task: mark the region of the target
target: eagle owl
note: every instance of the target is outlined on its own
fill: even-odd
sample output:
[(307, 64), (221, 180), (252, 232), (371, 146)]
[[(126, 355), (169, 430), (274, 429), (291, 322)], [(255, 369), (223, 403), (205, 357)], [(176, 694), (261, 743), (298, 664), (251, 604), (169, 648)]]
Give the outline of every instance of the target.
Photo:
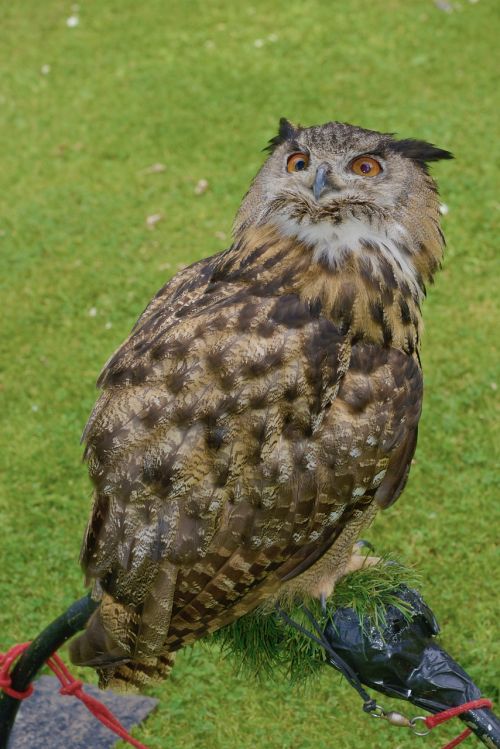
[(94, 504), (82, 547), (81, 562), (99, 605), (84, 632), (71, 644), (72, 661), (97, 668), (103, 686), (138, 686), (168, 673), (177, 650), (268, 601), (284, 596), (328, 596), (336, 580), (349, 569), (353, 543), (378, 510), (394, 502), (404, 488), (416, 443), (422, 396), (422, 376), (419, 355), (422, 298), (441, 260), (444, 242), (440, 228), (437, 189), (426, 165), (452, 155), (424, 141), (408, 140), (338, 122), (303, 128), (282, 119), (268, 156), (242, 202), (234, 223), (234, 240), (229, 249), (183, 269), (156, 294), (121, 347), (108, 361), (97, 383), (102, 390), (84, 433), (86, 458), (94, 488)]

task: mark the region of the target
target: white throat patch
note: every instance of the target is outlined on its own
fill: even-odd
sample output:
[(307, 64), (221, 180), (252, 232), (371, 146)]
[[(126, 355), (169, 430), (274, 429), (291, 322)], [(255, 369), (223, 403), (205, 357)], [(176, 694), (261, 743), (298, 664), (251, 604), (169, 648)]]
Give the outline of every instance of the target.
[(339, 268), (349, 255), (370, 255), (362, 241), (372, 242), (378, 246), (381, 255), (393, 266), (400, 269), (413, 291), (421, 298), (422, 291), (417, 281), (417, 272), (409, 256), (399, 247), (398, 242), (411, 247), (410, 237), (404, 227), (396, 222), (387, 222), (384, 227), (370, 226), (357, 218), (351, 217), (335, 225), (327, 220), (311, 223), (307, 217), (299, 221), (285, 214), (277, 214), (274, 219), (280, 230), (288, 236), (294, 237), (313, 248), (312, 262), (326, 264), (333, 270)]

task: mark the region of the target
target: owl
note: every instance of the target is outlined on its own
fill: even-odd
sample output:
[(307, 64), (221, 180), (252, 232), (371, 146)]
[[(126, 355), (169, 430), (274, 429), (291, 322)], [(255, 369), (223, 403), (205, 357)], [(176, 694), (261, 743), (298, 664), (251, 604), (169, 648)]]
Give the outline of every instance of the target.
[(301, 128), (282, 118), (277, 135), (268, 143), (269, 154), (238, 209), (230, 248), (182, 270), (154, 296), (126, 340), (107, 362), (97, 382), (102, 391), (84, 432), (85, 455), (94, 489), (94, 502), (81, 553), (82, 565), (98, 605), (84, 632), (71, 645), (72, 662), (97, 668), (101, 686), (138, 687), (169, 673), (176, 651), (265, 603), (288, 597), (303, 599), (329, 596), (337, 579), (354, 567), (353, 544), (375, 514), (395, 501), (404, 489), (415, 448), (422, 400), (422, 374), (419, 356), (422, 299), (441, 261), (444, 244), (436, 185), (428, 171), (428, 163), (453, 156), (427, 142), (403, 139), (339, 122)]

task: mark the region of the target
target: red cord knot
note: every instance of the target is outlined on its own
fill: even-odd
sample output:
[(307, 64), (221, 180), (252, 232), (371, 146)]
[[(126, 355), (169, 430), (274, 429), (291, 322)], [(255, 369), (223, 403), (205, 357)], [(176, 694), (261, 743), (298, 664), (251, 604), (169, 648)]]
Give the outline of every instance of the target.
[[(80, 700), (97, 719), (122, 739), (137, 749), (148, 749), (145, 745), (133, 738), (104, 704), (83, 690), (83, 682), (74, 678), (58, 654), (55, 653), (47, 659), (46, 664), (53, 672), (61, 684), (60, 694), (64, 695), (73, 696)], [(6, 653), (0, 653), (0, 690), (19, 701), (28, 697), (34, 692), (31, 683), (25, 692), (18, 692), (12, 688), (11, 683), (10, 669), (19, 656), (27, 649), (30, 643), (16, 644)]]
[(15, 699), (19, 700), (23, 700), (29, 697), (33, 694), (34, 689), (31, 684), (25, 691), (18, 691), (12, 688), (11, 683), (10, 677), (7, 678), (0, 678), (0, 690), (9, 696)]
[(83, 682), (79, 680), (76, 680), (71, 683), (61, 687), (60, 690), (60, 694), (66, 696), (73, 696), (83, 688)]
[(25, 691), (18, 691), (13, 688), (11, 680), (10, 669), (15, 661), (28, 647), (31, 643), (28, 642), (15, 645), (6, 653), (0, 653), (0, 690), (9, 696), (18, 700), (22, 700), (30, 697), (33, 692), (33, 687), (31, 683)]

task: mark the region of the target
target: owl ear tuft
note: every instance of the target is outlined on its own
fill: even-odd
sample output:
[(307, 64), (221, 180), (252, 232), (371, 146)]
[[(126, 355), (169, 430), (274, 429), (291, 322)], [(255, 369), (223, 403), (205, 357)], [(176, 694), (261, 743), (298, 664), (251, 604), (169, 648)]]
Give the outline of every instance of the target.
[(299, 133), (300, 127), (294, 125), (284, 117), (281, 117), (279, 123), (279, 127), (278, 134), (269, 140), (268, 145), (263, 149), (266, 151), (273, 152), (275, 148), (283, 143), (296, 137)]
[(391, 150), (415, 161), (422, 167), (426, 169), (428, 163), (444, 159), (454, 159), (453, 154), (446, 150), (441, 149), (428, 142), (412, 139), (404, 139), (406, 140), (392, 141), (390, 145)]

